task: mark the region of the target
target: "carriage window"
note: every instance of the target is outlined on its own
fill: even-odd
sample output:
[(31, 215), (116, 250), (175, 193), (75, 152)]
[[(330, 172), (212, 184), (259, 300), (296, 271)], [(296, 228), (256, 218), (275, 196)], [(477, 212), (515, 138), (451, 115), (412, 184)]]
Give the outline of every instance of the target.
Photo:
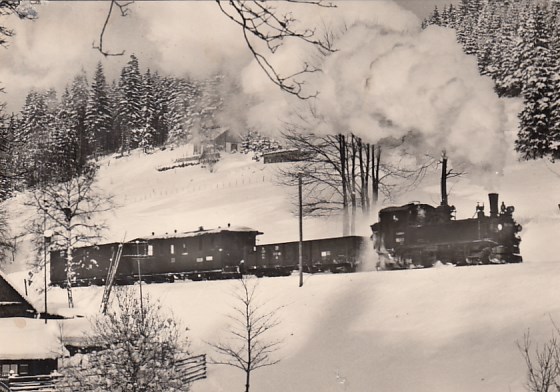
[(321, 253), (321, 257), (325, 258), (326, 257), (330, 256), (331, 254), (331, 252), (329, 251), (322, 251)]
[(212, 261), (213, 260), (213, 256), (206, 256), (206, 261)]
[(279, 246), (277, 245), (275, 245), (274, 249), (277, 250), (279, 250)]
[(201, 257), (197, 257), (196, 261), (198, 262), (202, 262), (205, 260)]
[(148, 256), (152, 256), (154, 255), (153, 246), (154, 245), (148, 245)]
[(174, 244), (171, 244), (170, 247), (170, 253), (172, 254), (176, 253), (175, 252)]
[(5, 377), (9, 376), (11, 371), (16, 374), (18, 373), (18, 365), (16, 364), (3, 364), (2, 367), (2, 376)]
[(19, 367), (19, 372), (18, 374), (23, 376), (24, 375), (29, 375), (29, 365), (27, 364), (20, 364)]
[(171, 263), (175, 263), (176, 260), (175, 257), (172, 257), (171, 259)]

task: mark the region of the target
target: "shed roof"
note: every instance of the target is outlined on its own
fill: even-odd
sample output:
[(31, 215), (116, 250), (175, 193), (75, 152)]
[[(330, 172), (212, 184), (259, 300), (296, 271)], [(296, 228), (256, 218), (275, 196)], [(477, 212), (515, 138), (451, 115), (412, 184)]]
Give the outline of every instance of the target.
[(44, 320), (34, 319), (20, 317), (0, 319), (0, 338), (3, 342), (0, 345), (0, 359), (9, 360), (40, 359), (53, 359), (59, 357), (62, 349), (58, 343), (57, 332), (57, 327), (54, 323), (44, 324)]

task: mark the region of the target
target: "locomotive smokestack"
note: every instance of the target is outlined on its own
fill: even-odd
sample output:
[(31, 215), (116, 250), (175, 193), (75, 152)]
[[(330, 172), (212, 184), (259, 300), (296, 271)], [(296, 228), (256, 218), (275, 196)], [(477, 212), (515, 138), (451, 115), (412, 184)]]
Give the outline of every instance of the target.
[(496, 193), (489, 193), (488, 198), (489, 196), (490, 210), (490, 216), (493, 217), (497, 217), (498, 215), (498, 207), (499, 195)]

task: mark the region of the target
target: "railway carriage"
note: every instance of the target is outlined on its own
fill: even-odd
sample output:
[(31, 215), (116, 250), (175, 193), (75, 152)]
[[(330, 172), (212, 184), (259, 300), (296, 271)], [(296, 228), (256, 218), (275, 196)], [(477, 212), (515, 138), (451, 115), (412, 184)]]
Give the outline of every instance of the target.
[[(311, 273), (329, 271), (334, 273), (339, 272), (353, 272), (360, 262), (360, 258), (364, 245), (368, 243), (368, 238), (357, 236), (346, 236), (342, 237), (328, 238), (302, 241), (302, 253), (303, 271)], [(288, 275), (299, 268), (299, 241), (257, 245), (257, 262), (251, 272), (258, 276)]]
[[(72, 285), (76, 286), (104, 284), (113, 260), (119, 258), (115, 279), (118, 284), (132, 283), (140, 278), (148, 283), (153, 282), (173, 281), (178, 278), (197, 280), (236, 277), (240, 275), (240, 266), (254, 266), (256, 261), (256, 236), (263, 233), (247, 227), (228, 227), (206, 230), (202, 227), (195, 231), (160, 235), (153, 234), (122, 243), (109, 243), (72, 249)], [(65, 249), (51, 251), (51, 284), (61, 286), (66, 286), (66, 267), (67, 254)], [(121, 254), (117, 255), (121, 246)]]
[(196, 280), (211, 279), (220, 279), (239, 276), (239, 268), (243, 265), (249, 266), (255, 264), (256, 256), (255, 249), (256, 237), (262, 233), (247, 227), (230, 227), (205, 230), (202, 226), (196, 231), (159, 236), (155, 235), (132, 240), (147, 244), (147, 254), (141, 260), (141, 273), (146, 275), (146, 279), (158, 281), (172, 280), (176, 278)]

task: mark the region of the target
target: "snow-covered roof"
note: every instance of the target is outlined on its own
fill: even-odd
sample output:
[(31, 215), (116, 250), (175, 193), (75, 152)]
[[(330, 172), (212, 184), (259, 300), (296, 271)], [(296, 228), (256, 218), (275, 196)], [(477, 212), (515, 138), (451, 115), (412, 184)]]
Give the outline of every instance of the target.
[(252, 228), (244, 226), (228, 226), (226, 227), (221, 227), (210, 229), (205, 229), (202, 227), (195, 231), (183, 232), (178, 232), (168, 233), (161, 235), (155, 234), (148, 236), (140, 237), (133, 240), (131, 242), (138, 240), (151, 240), (160, 239), (179, 238), (194, 237), (202, 235), (211, 234), (215, 234), (227, 232), (242, 232), (262, 234), (261, 232)]
[[(31, 309), (32, 308), (38, 315), (40, 313), (37, 309), (27, 297), (20, 290), (17, 286), (5, 273), (0, 270), (0, 285), (2, 280), (4, 280), (21, 298), (23, 302), (17, 302), (20, 303), (27, 303)], [(3, 301), (0, 297), (0, 306), (5, 306), (17, 304), (12, 301)]]
[(0, 359), (18, 360), (25, 359), (51, 359), (59, 357), (62, 349), (58, 343), (57, 330), (57, 325), (53, 321), (45, 325), (44, 320), (16, 317), (0, 319), (0, 335), (2, 338), (2, 344), (0, 344)]

